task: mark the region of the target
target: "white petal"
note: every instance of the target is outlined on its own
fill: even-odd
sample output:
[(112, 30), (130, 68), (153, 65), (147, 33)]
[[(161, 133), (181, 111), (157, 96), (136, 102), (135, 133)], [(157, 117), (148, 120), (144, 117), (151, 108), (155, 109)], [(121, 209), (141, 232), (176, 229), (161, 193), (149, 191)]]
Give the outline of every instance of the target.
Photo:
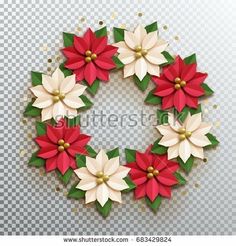
[(120, 41), (120, 42), (113, 44), (113, 46), (118, 47), (118, 51), (116, 52), (121, 53), (126, 53), (131, 51), (133, 50), (129, 48), (124, 41)]
[(189, 140), (195, 145), (201, 147), (207, 146), (207, 145), (211, 144), (211, 143), (208, 138), (204, 135), (200, 134), (196, 134), (194, 131), (191, 136), (190, 138), (189, 136)]
[(63, 117), (65, 116), (65, 109), (64, 104), (60, 101), (59, 101), (53, 105), (53, 118), (57, 121), (58, 121)]
[(173, 133), (174, 134), (170, 134), (163, 136), (159, 142), (159, 144), (164, 146), (169, 147), (174, 145), (178, 143), (179, 143), (180, 139), (179, 141), (179, 137), (177, 133), (174, 133), (174, 130)]
[(38, 98), (34, 101), (33, 106), (39, 108), (46, 108), (52, 105), (53, 103), (52, 97), (41, 97), (39, 98)]
[(74, 95), (69, 95), (67, 94), (63, 100), (63, 101), (68, 107), (76, 109), (80, 108), (84, 106), (85, 106), (85, 105), (81, 98)]
[(168, 148), (168, 160), (175, 158), (179, 155), (179, 144), (180, 143), (176, 144)]
[(134, 33), (126, 31), (124, 31), (124, 37), (125, 43), (132, 49), (136, 49), (134, 48), (138, 45), (139, 45), (141, 44), (137, 42), (140, 40), (137, 39)]
[(52, 75), (52, 79), (55, 80), (53, 81), (58, 83), (58, 88), (59, 86), (59, 85), (63, 80), (65, 77), (63, 73), (60, 69), (61, 68), (57, 68)]
[(105, 175), (111, 175), (113, 174), (118, 170), (119, 166), (119, 157), (120, 156), (116, 157), (110, 159), (105, 163), (103, 171)]
[(107, 183), (109, 186), (111, 188), (115, 190), (122, 191), (120, 190), (124, 190), (128, 188), (129, 188), (127, 184), (123, 179), (112, 176), (111, 176), (107, 182)]
[(199, 114), (195, 114), (188, 118), (187, 119), (186, 126), (186, 130), (189, 131), (193, 132), (194, 131), (200, 126), (201, 122), (201, 113), (197, 113)]
[(96, 197), (97, 187), (94, 188), (90, 190), (86, 191), (85, 196), (85, 203), (87, 204), (96, 200)]
[(147, 64), (144, 58), (142, 57), (138, 59), (137, 60), (135, 64), (135, 73), (139, 79), (140, 80), (142, 80), (145, 76), (147, 73)]
[(147, 62), (148, 72), (151, 76), (152, 75), (159, 76), (160, 74), (160, 67), (157, 65), (155, 65), (151, 63)]
[(119, 166), (117, 170), (111, 177), (119, 178), (121, 179), (125, 178), (128, 174), (130, 170), (131, 169), (124, 166)]
[(192, 155), (198, 158), (203, 159), (204, 157), (203, 148), (202, 147), (198, 147), (192, 144), (191, 145), (191, 149)]
[(124, 71), (123, 69), (124, 73), (124, 78), (126, 78), (133, 75), (135, 72), (135, 62), (133, 62), (124, 66)]
[(155, 31), (156, 32), (151, 32), (146, 35), (142, 42), (142, 48), (145, 49), (149, 50), (150, 49), (157, 43), (157, 32)]
[(94, 177), (88, 170), (86, 167), (84, 167), (74, 170), (75, 174), (77, 175), (79, 179), (86, 179), (92, 177)]
[(96, 158), (97, 162), (101, 164), (99, 165), (102, 167), (101, 171), (103, 168), (104, 166), (108, 161), (109, 160), (107, 155), (105, 151), (102, 149), (101, 149), (97, 155)]
[(96, 159), (86, 156), (86, 165), (88, 169), (88, 171), (94, 175), (98, 174), (96, 173), (102, 171), (102, 167), (103, 167), (101, 163), (99, 163)]
[(78, 84), (75, 84), (72, 90), (68, 93), (67, 92), (67, 96), (73, 96), (71, 95), (76, 96), (78, 97), (82, 95), (87, 87), (87, 86), (82, 85), (77, 83)]
[(88, 190), (92, 189), (97, 186), (96, 177), (91, 176), (89, 177), (81, 180), (76, 187), (77, 188), (83, 190)]
[(72, 109), (74, 108), (69, 107), (66, 105), (64, 105), (65, 111), (65, 116), (67, 116), (69, 118), (73, 118), (77, 116), (78, 114), (77, 109)]
[(157, 65), (159, 65), (167, 62), (167, 60), (164, 56), (164, 55), (157, 53), (152, 52), (148, 52), (146, 56), (144, 57), (151, 63)]
[(109, 198), (109, 192), (108, 188), (106, 184), (102, 183), (103, 184), (98, 185), (96, 193), (96, 197), (98, 202), (99, 202), (102, 207), (103, 207), (108, 200)]
[(134, 32), (135, 35), (137, 40), (138, 40), (139, 45), (141, 45), (142, 41), (147, 34), (146, 30), (142, 25), (138, 25)]
[(72, 75), (67, 77), (61, 82), (60, 87), (60, 92), (65, 93), (67, 93), (71, 91), (74, 87), (76, 83), (75, 74)]
[(177, 134), (169, 125), (160, 125), (156, 127), (159, 132), (163, 135), (169, 135), (174, 133), (174, 135), (178, 135)]
[(114, 190), (110, 188), (109, 189), (109, 198), (113, 201), (115, 201), (121, 203), (122, 202), (121, 197), (121, 192), (119, 191)]
[(118, 57), (122, 63), (126, 65), (126, 64), (130, 64), (131, 63), (135, 60), (135, 56), (134, 52), (130, 51), (131, 52), (122, 53), (118, 55)]
[(158, 39), (154, 47), (149, 50), (149, 52), (155, 52), (153, 53), (157, 54), (162, 52), (167, 48), (168, 44), (167, 42), (161, 39)]
[(53, 93), (53, 91), (59, 89), (57, 81), (54, 81), (50, 76), (43, 74), (42, 77), (42, 84), (45, 89), (50, 93)]
[(188, 140), (184, 140), (180, 142), (179, 147), (179, 155), (181, 159), (185, 162), (187, 161), (191, 154), (191, 148), (190, 144)]
[(208, 123), (202, 122), (197, 130), (194, 131), (194, 134), (198, 134), (205, 135), (208, 133), (209, 133), (210, 130), (212, 126), (213, 125)]
[(52, 118), (53, 116), (53, 106), (49, 106), (49, 107), (42, 109), (41, 113), (42, 119), (42, 121), (45, 121)]
[(42, 85), (38, 85), (36, 86), (35, 86), (31, 88), (30, 89), (35, 96), (38, 97), (51, 97), (51, 94), (50, 94), (46, 91)]
[(168, 113), (168, 123), (169, 123), (171, 128), (177, 132), (178, 132), (179, 128), (180, 128), (182, 127), (180, 123), (178, 122), (177, 117), (173, 116), (175, 115), (171, 113)]

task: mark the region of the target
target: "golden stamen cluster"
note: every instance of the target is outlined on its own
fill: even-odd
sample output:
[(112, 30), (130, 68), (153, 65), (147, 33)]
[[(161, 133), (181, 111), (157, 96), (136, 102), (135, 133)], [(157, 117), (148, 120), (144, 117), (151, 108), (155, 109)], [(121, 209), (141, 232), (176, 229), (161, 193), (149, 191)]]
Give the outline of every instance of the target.
[(62, 152), (66, 149), (70, 147), (70, 144), (65, 142), (64, 139), (60, 139), (59, 141), (58, 139), (58, 143), (59, 147), (58, 145), (58, 151), (61, 152)]
[(180, 80), (182, 79), (178, 77), (174, 79), (176, 80), (174, 81), (175, 83), (175, 89), (178, 90), (182, 87), (186, 86), (186, 81), (182, 80)]
[(143, 48), (139, 45), (135, 47), (135, 56), (137, 59), (142, 57), (143, 56), (147, 55), (147, 50), (145, 49), (141, 49)]
[(187, 138), (191, 137), (192, 133), (191, 131), (185, 131), (187, 130), (183, 127), (182, 127), (178, 130), (179, 134), (179, 138), (181, 141), (186, 139)]
[(102, 184), (103, 182), (107, 182), (109, 180), (109, 176), (107, 175), (103, 175), (105, 174), (101, 171), (96, 174), (97, 179), (96, 180), (97, 184)]
[(88, 49), (85, 53), (85, 57), (86, 55), (85, 60), (87, 63), (91, 62), (91, 61), (96, 59), (97, 57), (98, 56), (94, 53), (93, 53), (89, 50)]
[(147, 169), (148, 174), (147, 172), (147, 178), (149, 179), (153, 178), (153, 177), (158, 175), (159, 173), (159, 171), (158, 170), (153, 168), (153, 166), (149, 166)]
[(64, 99), (65, 98), (65, 94), (64, 93), (60, 93), (60, 91), (58, 90), (54, 90), (52, 94), (53, 95), (53, 99), (52, 97), (54, 103), (58, 102), (59, 101)]

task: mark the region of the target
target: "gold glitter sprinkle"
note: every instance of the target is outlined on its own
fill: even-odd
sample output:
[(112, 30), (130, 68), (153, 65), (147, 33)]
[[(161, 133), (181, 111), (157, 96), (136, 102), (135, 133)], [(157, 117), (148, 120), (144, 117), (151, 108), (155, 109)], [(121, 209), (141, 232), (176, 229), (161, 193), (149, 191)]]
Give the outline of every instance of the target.
[(218, 105), (217, 106), (216, 104), (212, 106), (214, 107), (212, 108), (217, 109)]
[(168, 30), (168, 26), (166, 25), (164, 25), (163, 28), (163, 30)]
[(186, 190), (185, 190), (181, 192), (181, 195), (184, 196), (189, 192)]
[(77, 208), (72, 208), (72, 212), (75, 213), (77, 213), (78, 209), (77, 211)]
[(68, 196), (68, 192), (64, 192), (63, 194), (66, 198)]
[(22, 157), (26, 154), (26, 150), (25, 149), (21, 149), (23, 150), (20, 150), (20, 157)]
[(55, 189), (56, 192), (59, 192), (60, 191), (60, 187), (58, 185)]
[(146, 211), (146, 207), (142, 205), (141, 207), (141, 211), (144, 212)]
[(176, 36), (173, 38), (177, 41), (179, 41), (179, 38), (180, 37)]
[(117, 15), (116, 11), (115, 13), (114, 11), (111, 16), (111, 19), (115, 19)]
[(206, 98), (203, 102), (204, 104), (208, 104), (209, 102), (208, 98), (207, 100)]
[(77, 27), (77, 31), (80, 32), (82, 31), (82, 28), (81, 27)]
[(48, 60), (48, 63), (51, 63), (52, 61), (52, 59), (50, 57)]
[(28, 133), (28, 138), (31, 139), (32, 139), (32, 134), (30, 133)]
[(56, 60), (58, 63), (61, 59), (61, 57), (59, 56), (58, 57), (57, 55)]
[(193, 167), (197, 167), (198, 165), (197, 161), (196, 163), (195, 161), (193, 164)]
[(47, 70), (49, 72), (51, 72), (51, 67), (48, 67)]
[(120, 27), (120, 28), (125, 29), (126, 25), (125, 24), (121, 24)]
[(206, 163), (208, 161), (207, 158), (204, 158), (203, 161), (204, 162)]
[(103, 25), (104, 24), (103, 21), (99, 21), (99, 25)]
[(46, 174), (44, 170), (45, 169), (41, 169), (39, 170), (40, 176), (45, 176)]
[(142, 17), (143, 13), (141, 12), (139, 12), (138, 15), (140, 17)]
[(23, 118), (22, 121), (22, 122), (25, 126), (27, 123), (27, 119)]
[(194, 188), (199, 188), (201, 186), (197, 183), (196, 182), (194, 186), (196, 187)]
[(85, 22), (86, 18), (85, 20), (85, 17), (83, 17), (79, 20), (82, 22)]

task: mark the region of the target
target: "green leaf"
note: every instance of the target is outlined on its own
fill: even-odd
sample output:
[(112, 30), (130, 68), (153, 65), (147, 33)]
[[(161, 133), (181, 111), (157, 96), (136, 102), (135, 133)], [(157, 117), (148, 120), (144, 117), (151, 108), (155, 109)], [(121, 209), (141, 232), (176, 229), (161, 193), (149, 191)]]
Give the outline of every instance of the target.
[(177, 160), (181, 168), (187, 173), (189, 173), (191, 170), (193, 166), (194, 157), (191, 155), (187, 161), (185, 162), (179, 157), (178, 156)]
[(73, 185), (69, 191), (67, 196), (68, 198), (72, 198), (78, 200), (85, 197), (85, 191), (83, 191), (79, 189), (78, 189), (75, 187), (79, 184), (77, 183)]
[(103, 217), (107, 217), (112, 207), (112, 202), (110, 199), (105, 203), (106, 204), (102, 207), (98, 201), (95, 202), (96, 206), (96, 207), (98, 211)]
[(136, 150), (132, 149), (130, 149), (126, 148), (125, 151), (125, 155), (127, 163), (135, 162), (136, 160)]
[(32, 71), (31, 73), (31, 77), (32, 85), (35, 86), (43, 84), (42, 83), (42, 73), (38, 72), (36, 72)]
[(198, 107), (196, 109), (190, 108), (190, 111), (191, 115), (197, 114), (202, 112), (201, 105), (202, 104), (198, 104)]
[(32, 117), (40, 116), (41, 112), (41, 109), (37, 108), (33, 106), (32, 107), (33, 101), (29, 103), (26, 108), (24, 112), (24, 116), (34, 116)]
[(78, 168), (85, 167), (86, 167), (86, 156), (85, 155), (77, 154), (76, 155), (76, 163)]
[(166, 58), (167, 62), (166, 62), (162, 64), (161, 63), (161, 67), (163, 67), (167, 65), (172, 64), (175, 60), (173, 56), (171, 56), (169, 52), (165, 51), (162, 52), (162, 53), (165, 58)]
[(147, 196), (145, 199), (148, 206), (155, 212), (157, 211), (161, 203), (162, 199), (162, 198), (161, 196), (157, 196), (157, 198), (152, 202)]
[(150, 91), (145, 99), (145, 101), (146, 103), (156, 105), (161, 104), (162, 100), (161, 97), (159, 97), (153, 94), (155, 90), (156, 89), (154, 89)]
[(114, 41), (117, 42), (124, 41), (124, 33), (125, 29), (119, 28), (114, 27), (113, 29), (114, 37)]
[(206, 84), (204, 83), (200, 86), (202, 87), (204, 91), (204, 95), (207, 96), (209, 96), (213, 94), (215, 92)]
[(107, 30), (106, 26), (96, 31), (95, 32), (96, 37), (100, 37), (107, 36)]
[(87, 145), (85, 147), (87, 151), (88, 152), (90, 157), (96, 157), (97, 153), (96, 152), (91, 146)]
[(178, 116), (175, 118), (179, 119), (177, 120), (183, 123), (185, 120), (189, 112), (189, 108), (187, 107), (186, 107), (180, 112), (178, 112), (175, 108), (174, 112), (176, 113), (174, 114)]
[(80, 115), (77, 116), (73, 118), (67, 118), (66, 116), (67, 122), (69, 127), (74, 127), (80, 125)]
[(116, 148), (112, 150), (107, 152), (108, 153), (106, 153), (109, 159), (116, 157), (120, 156), (119, 155), (119, 148)]
[(219, 143), (219, 142), (215, 136), (210, 133), (209, 133), (205, 135), (207, 136), (207, 137), (211, 143), (210, 145), (205, 146), (205, 148), (209, 148), (216, 147)]
[(135, 75), (134, 76), (134, 80), (136, 84), (141, 91), (145, 91), (147, 89), (149, 82), (151, 78), (149, 74), (146, 74), (144, 78), (140, 81), (138, 77)]
[(187, 64), (192, 64), (197, 63), (196, 56), (196, 54), (193, 54), (189, 56), (184, 59), (184, 62)]
[(160, 145), (159, 144), (160, 139), (158, 139), (158, 141), (157, 139), (153, 145), (152, 149), (151, 150), (152, 153), (162, 155), (162, 154), (166, 154), (167, 152), (167, 150), (168, 148), (164, 146)]
[(70, 167), (63, 176), (63, 174), (60, 174), (62, 173), (58, 170), (56, 170), (56, 172), (59, 178), (65, 185), (68, 184), (69, 181), (73, 173), (73, 171)]
[(157, 22), (155, 22), (151, 24), (146, 26), (145, 28), (147, 32), (147, 33), (157, 31), (158, 29), (158, 27)]
[(46, 133), (46, 124), (42, 122), (36, 122), (36, 129), (38, 136), (45, 135)]
[(130, 187), (122, 191), (123, 192), (129, 192), (136, 188), (136, 186), (129, 177), (125, 177), (124, 179), (126, 183), (126, 184)]
[(37, 157), (37, 155), (38, 151), (35, 151), (37, 152), (33, 153), (30, 159), (28, 165), (29, 163), (29, 166), (39, 167), (43, 167), (45, 164), (45, 160), (39, 157)]
[(88, 81), (84, 81), (85, 85), (86, 83), (87, 89), (86, 89), (90, 94), (95, 95), (98, 90), (100, 83), (101, 82), (97, 79), (92, 83), (94, 84), (90, 85), (86, 82)]
[(91, 108), (93, 104), (85, 95), (81, 95), (80, 97), (83, 102), (84, 102), (85, 106), (82, 107), (78, 110), (85, 110)]
[(157, 110), (157, 114), (158, 124), (167, 124), (168, 122), (168, 111), (162, 110)]
[(65, 47), (73, 46), (74, 36), (75, 35), (71, 33), (67, 33), (63, 32), (63, 36), (64, 44)]
[(117, 56), (113, 56), (112, 58), (114, 63), (116, 64), (116, 69), (119, 69), (124, 67), (124, 65)]
[(66, 68), (65, 69), (65, 65), (64, 67), (65, 63), (62, 63), (62, 65), (61, 63), (59, 67), (60, 69), (63, 73), (65, 77), (72, 75), (74, 73), (72, 71)]
[(185, 185), (187, 181), (185, 179), (180, 173), (176, 172), (175, 171), (174, 175), (178, 181), (178, 185)]

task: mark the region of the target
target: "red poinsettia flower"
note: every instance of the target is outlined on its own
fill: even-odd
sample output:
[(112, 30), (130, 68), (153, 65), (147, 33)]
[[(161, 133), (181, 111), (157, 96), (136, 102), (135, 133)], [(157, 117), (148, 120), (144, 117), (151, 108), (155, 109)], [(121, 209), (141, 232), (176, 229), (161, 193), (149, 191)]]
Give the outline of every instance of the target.
[(95, 33), (90, 29), (88, 29), (84, 36), (80, 37), (74, 36), (73, 46), (67, 47), (61, 50), (65, 56), (66, 56), (67, 60), (65, 64), (65, 67), (73, 71), (76, 76), (76, 80), (80, 81), (84, 79), (88, 82), (89, 85), (92, 85), (96, 78), (105, 81), (109, 81), (109, 75), (108, 71), (116, 67), (116, 66), (112, 59), (113, 55), (116, 53), (118, 48), (111, 45), (107, 45), (107, 36), (100, 37), (96, 37)]
[(192, 64), (187, 64), (182, 60), (180, 56), (177, 56), (174, 63), (164, 68), (162, 73), (159, 77), (153, 76), (152, 78), (155, 83), (157, 87), (153, 94), (157, 96), (162, 97), (162, 109), (168, 109), (174, 106), (180, 113), (186, 105), (191, 108), (197, 108), (198, 104), (198, 97), (204, 95), (204, 91), (201, 85), (208, 75), (205, 73), (201, 73), (196, 71), (197, 65), (196, 63)]
[(41, 148), (38, 153), (37, 156), (46, 160), (46, 171), (48, 172), (57, 169), (64, 175), (66, 171), (70, 168), (74, 169), (77, 168), (75, 160), (75, 154), (82, 154), (86, 155), (87, 151), (85, 147), (91, 137), (80, 133), (80, 126), (68, 127), (64, 119), (63, 119), (58, 122), (56, 126), (49, 125), (49, 123), (46, 127), (46, 134), (36, 137), (35, 140), (40, 147)]
[(129, 174), (132, 180), (136, 185), (135, 193), (135, 198), (138, 199), (146, 196), (153, 202), (158, 195), (169, 198), (171, 197), (171, 187), (179, 182), (177, 180), (173, 173), (179, 168), (179, 164), (176, 162), (170, 161), (167, 159), (167, 155), (160, 155), (152, 154), (150, 151), (150, 146), (145, 153), (136, 152), (136, 161), (131, 163), (126, 164), (127, 167), (131, 168)]

